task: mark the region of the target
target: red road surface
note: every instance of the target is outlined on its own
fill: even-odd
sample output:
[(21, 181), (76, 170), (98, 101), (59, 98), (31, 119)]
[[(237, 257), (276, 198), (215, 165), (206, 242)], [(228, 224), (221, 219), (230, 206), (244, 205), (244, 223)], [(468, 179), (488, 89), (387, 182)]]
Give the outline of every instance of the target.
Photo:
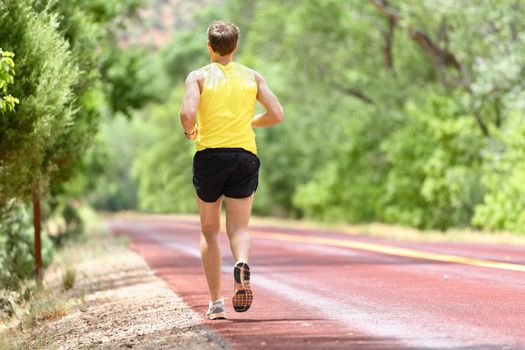
[[(229, 320), (224, 321), (203, 321), (233, 349), (500, 349), (525, 349), (525, 249), (514, 246), (447, 243), (407, 243), (338, 232), (254, 226), (253, 254), (250, 263), (252, 274), (251, 282), (254, 293), (254, 304), (247, 313), (235, 313), (231, 305), (233, 259), (223, 233), (223, 288)], [(115, 233), (129, 235), (134, 249), (143, 256), (160, 277), (195, 310), (203, 316), (207, 309), (208, 295), (198, 252), (199, 224), (197, 220), (157, 216), (109, 218), (107, 223)], [(396, 247), (424, 253), (439, 253), (438, 258), (417, 258), (396, 254)], [(440, 260), (441, 256), (473, 258), (465, 263), (452, 263)], [(479, 266), (486, 262), (500, 262), (496, 268)], [(394, 248), (394, 253), (375, 251)], [(360, 244), (365, 244), (364, 249), (354, 248)]]

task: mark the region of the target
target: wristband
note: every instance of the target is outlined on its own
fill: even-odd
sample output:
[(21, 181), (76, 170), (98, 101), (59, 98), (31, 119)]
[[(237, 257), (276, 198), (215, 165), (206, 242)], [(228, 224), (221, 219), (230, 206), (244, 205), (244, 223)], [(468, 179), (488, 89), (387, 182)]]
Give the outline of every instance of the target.
[(186, 133), (186, 131), (184, 131), (184, 133), (186, 136), (190, 136), (195, 134), (197, 129), (197, 127), (194, 127), (193, 131), (190, 133)]

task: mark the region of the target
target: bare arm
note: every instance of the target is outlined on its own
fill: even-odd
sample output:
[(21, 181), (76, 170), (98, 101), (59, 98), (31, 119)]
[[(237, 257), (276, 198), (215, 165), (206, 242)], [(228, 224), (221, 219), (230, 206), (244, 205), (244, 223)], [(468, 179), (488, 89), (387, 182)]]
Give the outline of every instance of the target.
[(198, 133), (198, 129), (196, 126), (196, 115), (197, 111), (200, 101), (200, 90), (198, 82), (199, 76), (198, 72), (194, 71), (189, 74), (185, 82), (185, 92), (182, 107), (180, 113), (180, 117), (181, 123), (187, 138), (190, 140), (194, 140)]
[(284, 112), (282, 107), (277, 98), (270, 89), (267, 84), (263, 77), (259, 73), (255, 73), (255, 76), (258, 88), (257, 100), (261, 103), (266, 110), (266, 112), (255, 116), (251, 126), (256, 127), (268, 127), (282, 122), (284, 118)]

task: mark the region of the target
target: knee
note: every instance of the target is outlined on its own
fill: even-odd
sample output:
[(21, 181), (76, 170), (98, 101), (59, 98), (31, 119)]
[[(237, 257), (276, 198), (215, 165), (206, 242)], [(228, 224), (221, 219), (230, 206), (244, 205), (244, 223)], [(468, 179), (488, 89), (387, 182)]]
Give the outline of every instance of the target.
[(214, 240), (218, 239), (220, 228), (208, 226), (203, 226), (202, 228), (201, 226), (201, 231), (202, 237), (206, 239), (207, 240)]

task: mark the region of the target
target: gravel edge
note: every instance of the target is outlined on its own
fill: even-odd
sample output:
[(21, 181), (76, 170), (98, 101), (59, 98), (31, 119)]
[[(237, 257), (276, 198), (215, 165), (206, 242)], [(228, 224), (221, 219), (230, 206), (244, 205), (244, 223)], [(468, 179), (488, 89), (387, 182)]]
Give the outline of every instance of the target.
[[(70, 303), (67, 315), (57, 319), (40, 322), (29, 331), (24, 332), (25, 340), (21, 347), (25, 349), (195, 349), (228, 349), (228, 344), (204, 325), (202, 317), (195, 312), (156, 275), (142, 257), (122, 244), (116, 244), (114, 237), (99, 237), (103, 242), (74, 249), (67, 254), (74, 256), (77, 279), (75, 287), (67, 292)], [(46, 275), (46, 287), (53, 289), (60, 289), (62, 274), (69, 258), (66, 258), (54, 268), (49, 269)]]

